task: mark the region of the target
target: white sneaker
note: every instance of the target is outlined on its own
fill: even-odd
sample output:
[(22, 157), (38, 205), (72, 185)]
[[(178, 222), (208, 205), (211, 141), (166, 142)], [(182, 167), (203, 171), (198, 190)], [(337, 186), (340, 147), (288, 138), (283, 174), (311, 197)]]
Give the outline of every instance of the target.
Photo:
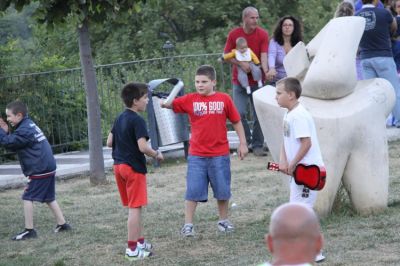
[(315, 258), (315, 262), (318, 263), (322, 262), (324, 261), (326, 257), (322, 254), (322, 251), (320, 251), (320, 252)]
[(218, 223), (218, 227), (219, 231), (229, 233), (229, 232), (233, 232), (234, 231), (234, 227), (232, 223), (227, 220), (223, 220), (225, 221), (219, 221)]
[(145, 241), (143, 244), (142, 244), (138, 242), (137, 245), (138, 248), (148, 251), (151, 251), (153, 247), (151, 243)]
[(189, 237), (193, 237), (195, 234), (193, 227), (193, 224), (186, 224), (182, 227), (181, 232), (181, 234), (184, 236)]
[(152, 255), (152, 253), (143, 249), (140, 249), (138, 246), (133, 252), (130, 248), (126, 248), (125, 257), (126, 259), (130, 261), (134, 261), (144, 259)]
[(258, 83), (258, 87), (261, 88), (263, 87), (263, 83), (262, 80), (259, 80)]
[(246, 90), (247, 94), (251, 94), (251, 88), (250, 87), (246, 87)]

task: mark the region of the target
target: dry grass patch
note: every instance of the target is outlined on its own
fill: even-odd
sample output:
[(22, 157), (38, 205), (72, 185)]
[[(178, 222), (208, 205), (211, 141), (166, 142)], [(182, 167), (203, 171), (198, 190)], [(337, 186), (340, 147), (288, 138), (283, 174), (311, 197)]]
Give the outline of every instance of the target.
[[(210, 192), (210, 202), (198, 205), (195, 220), (196, 238), (184, 239), (178, 234), (183, 222), (183, 215), (186, 167), (184, 162), (170, 161), (157, 169), (151, 168), (148, 175), (149, 197), (149, 205), (144, 212), (144, 223), (147, 237), (155, 246), (155, 257), (134, 264), (144, 265), (255, 265), (271, 258), (262, 243), (271, 211), (278, 205), (287, 201), (288, 197), (287, 179), (278, 173), (266, 171), (266, 162), (272, 158), (259, 158), (249, 155), (245, 161), (239, 161), (236, 157), (232, 157), (232, 201), (238, 206), (231, 210), (230, 217), (236, 227), (236, 232), (227, 235), (218, 233), (216, 225), (218, 219), (215, 201)], [(35, 240), (16, 242), (9, 240), (13, 234), (23, 228), (23, 216), (22, 203), (20, 199), (21, 189), (0, 192), (1, 207), (0, 212), (0, 265), (130, 265), (123, 258), (126, 242), (126, 225), (127, 211), (121, 207), (117, 190), (111, 173), (109, 173), (110, 184), (91, 187), (87, 177), (77, 178), (57, 183), (58, 200), (64, 212), (74, 229), (71, 233), (61, 234), (51, 233), (56, 223), (47, 207), (35, 204), (35, 226), (40, 236)], [(344, 192), (334, 212), (329, 218), (321, 220), (325, 237), (327, 261), (321, 265), (400, 265), (400, 238), (398, 224), (400, 217), (400, 142), (390, 143), (390, 187), (389, 208), (381, 214), (362, 217), (353, 212)]]

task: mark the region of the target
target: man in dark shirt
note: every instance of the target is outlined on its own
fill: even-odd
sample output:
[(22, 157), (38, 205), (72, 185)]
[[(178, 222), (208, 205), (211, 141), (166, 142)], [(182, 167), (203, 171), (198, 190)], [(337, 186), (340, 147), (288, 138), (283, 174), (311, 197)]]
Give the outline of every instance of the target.
[[(397, 23), (388, 10), (376, 7), (378, 3), (378, 0), (363, 0), (363, 5), (361, 10), (356, 13), (357, 16), (364, 17), (366, 20), (366, 24), (363, 36), (360, 42), (360, 55), (363, 79), (383, 78), (389, 81), (395, 90), (396, 96), (396, 103), (392, 113), (396, 120), (400, 120), (400, 83), (392, 53), (391, 44), (391, 33), (394, 33), (397, 29)], [(400, 121), (397, 121), (395, 126), (400, 127)]]

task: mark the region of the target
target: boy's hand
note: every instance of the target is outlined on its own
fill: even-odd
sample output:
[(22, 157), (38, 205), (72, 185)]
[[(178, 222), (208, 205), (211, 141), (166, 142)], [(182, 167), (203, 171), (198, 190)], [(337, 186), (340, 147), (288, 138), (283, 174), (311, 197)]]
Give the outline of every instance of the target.
[(247, 144), (241, 144), (243, 143), (239, 144), (239, 146), (237, 150), (238, 155), (240, 159), (241, 160), (245, 159), (244, 158), (248, 153), (248, 149)]
[(286, 174), (289, 174), (289, 166), (287, 162), (285, 161), (281, 161), (279, 164), (279, 171), (280, 171)]
[(162, 155), (161, 151), (157, 150), (157, 154), (154, 158), (158, 161), (163, 161), (164, 160), (163, 153)]
[(288, 169), (288, 175), (293, 176), (295, 169), (296, 165), (289, 164)]
[(164, 108), (172, 109), (172, 104), (168, 104), (163, 101), (162, 100), (160, 105), (163, 109)]
[(1, 118), (0, 119), (0, 127), (7, 133), (9, 132), (9, 128), (7, 123)]

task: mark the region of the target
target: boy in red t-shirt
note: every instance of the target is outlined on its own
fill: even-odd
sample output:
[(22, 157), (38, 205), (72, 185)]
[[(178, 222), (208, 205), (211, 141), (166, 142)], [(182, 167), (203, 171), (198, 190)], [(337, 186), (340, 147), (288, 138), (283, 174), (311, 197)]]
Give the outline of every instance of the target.
[(208, 199), (208, 184), (210, 184), (217, 202), (219, 214), (218, 229), (223, 232), (231, 232), (234, 228), (227, 218), (228, 214), (228, 206), (231, 195), (230, 186), (231, 180), (229, 146), (227, 135), (226, 119), (230, 120), (239, 138), (238, 156), (242, 160), (248, 152), (244, 131), (239, 114), (234, 105), (232, 100), (228, 94), (215, 91), (216, 81), (216, 73), (214, 67), (207, 65), (203, 65), (197, 69), (195, 79), (195, 85), (197, 93), (191, 93), (175, 99), (171, 104), (161, 104), (165, 108), (172, 108), (175, 113), (188, 113), (191, 126), (191, 133), (186, 184), (185, 207), (185, 223), (180, 232), (185, 236), (194, 236), (193, 223), (193, 218), (198, 202), (206, 202)]

